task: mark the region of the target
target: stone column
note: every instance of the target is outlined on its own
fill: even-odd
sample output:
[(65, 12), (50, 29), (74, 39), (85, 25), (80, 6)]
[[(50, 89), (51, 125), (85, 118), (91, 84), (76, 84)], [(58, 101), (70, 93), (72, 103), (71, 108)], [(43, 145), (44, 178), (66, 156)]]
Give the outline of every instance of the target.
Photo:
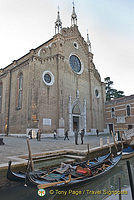
[(72, 111), (71, 98), (71, 94), (69, 97), (68, 112), (69, 110), (69, 120), (68, 123), (69, 121), (68, 127), (69, 125), (69, 132), (71, 135), (72, 131)]
[(85, 133), (86, 131), (86, 99), (84, 99), (83, 114), (83, 118), (84, 124)]

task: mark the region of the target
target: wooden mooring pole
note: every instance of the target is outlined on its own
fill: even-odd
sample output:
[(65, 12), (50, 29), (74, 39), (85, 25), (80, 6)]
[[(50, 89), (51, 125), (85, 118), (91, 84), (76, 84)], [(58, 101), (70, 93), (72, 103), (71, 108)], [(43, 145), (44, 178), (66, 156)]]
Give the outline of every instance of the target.
[(89, 144), (87, 144), (87, 151), (88, 149), (87, 155), (89, 155), (89, 147), (90, 149)]
[(130, 163), (129, 161), (125, 161), (127, 162), (127, 167), (129, 176), (130, 186), (131, 190), (132, 198), (134, 200), (134, 186), (132, 174)]
[(121, 178), (119, 176), (119, 193), (120, 191), (119, 196), (119, 200), (123, 199), (121, 197)]
[(114, 131), (110, 131), (112, 132), (112, 135), (114, 142), (117, 152), (118, 152), (118, 150), (117, 146), (113, 132)]
[[(28, 150), (29, 154), (29, 164), (32, 171), (34, 171), (34, 166), (32, 158), (31, 149), (30, 148), (29, 139), (27, 139)], [(28, 165), (28, 167), (29, 167), (29, 166)]]
[(123, 142), (122, 133), (120, 133), (121, 141), (122, 151), (123, 149), (124, 145), (123, 147)]

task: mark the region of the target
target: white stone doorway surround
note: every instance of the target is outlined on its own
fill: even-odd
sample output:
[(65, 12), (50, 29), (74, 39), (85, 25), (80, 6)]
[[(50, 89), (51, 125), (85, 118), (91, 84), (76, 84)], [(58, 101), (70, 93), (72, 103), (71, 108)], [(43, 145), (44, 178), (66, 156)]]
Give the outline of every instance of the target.
[(86, 98), (85, 100), (84, 98), (82, 103), (79, 99), (79, 96), (77, 96), (75, 100), (72, 103), (72, 99), (70, 95), (69, 97), (68, 109), (69, 113), (68, 121), (69, 125), (68, 123), (69, 127), (69, 135), (73, 135), (73, 131), (75, 124), (76, 126), (75, 122), (75, 120), (77, 124), (77, 128), (80, 130), (84, 128), (86, 133)]

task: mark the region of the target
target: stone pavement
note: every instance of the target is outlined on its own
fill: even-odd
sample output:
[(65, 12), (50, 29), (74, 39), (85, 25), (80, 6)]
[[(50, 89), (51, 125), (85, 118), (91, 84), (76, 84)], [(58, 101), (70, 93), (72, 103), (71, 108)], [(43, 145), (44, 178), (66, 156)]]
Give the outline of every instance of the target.
[[(69, 149), (78, 150), (87, 150), (87, 144), (89, 144), (91, 148), (99, 146), (100, 141), (100, 137), (103, 138), (103, 143), (106, 144), (106, 140), (108, 135), (100, 135), (99, 137), (95, 136), (85, 136), (84, 139), (84, 143), (85, 144), (81, 145), (80, 137), (79, 136), (78, 143), (80, 145), (75, 145), (74, 142), (74, 138), (73, 136), (68, 139), (70, 140), (64, 140), (64, 138), (59, 138), (55, 139), (51, 138), (44, 138), (40, 140), (42, 141), (38, 141), (35, 139), (31, 139), (30, 141), (30, 145), (32, 154), (45, 152), (50, 151)], [(27, 145), (26, 138), (13, 137), (9, 136), (7, 137), (2, 137), (5, 144), (5, 145), (0, 146), (0, 164), (8, 163), (7, 162), (11, 159), (8, 157), (23, 155), (28, 154), (28, 150)], [(111, 135), (110, 137), (110, 142), (113, 142)]]

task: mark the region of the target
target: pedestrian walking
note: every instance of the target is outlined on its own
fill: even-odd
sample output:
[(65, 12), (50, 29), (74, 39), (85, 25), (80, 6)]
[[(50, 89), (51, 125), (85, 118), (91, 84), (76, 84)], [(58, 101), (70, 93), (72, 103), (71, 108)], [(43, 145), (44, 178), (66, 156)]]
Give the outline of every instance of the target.
[(66, 140), (66, 137), (69, 141), (68, 134), (68, 129), (67, 131), (66, 129), (65, 134), (64, 140)]
[(97, 134), (97, 138), (99, 136), (99, 132), (97, 128), (96, 132)]
[(75, 144), (78, 145), (78, 130), (76, 129), (74, 129), (75, 140)]
[(40, 128), (37, 132), (37, 141), (41, 141), (41, 134), (42, 132)]
[(38, 142), (39, 134), (39, 129), (37, 132), (37, 135), (36, 138)]
[(57, 133), (57, 131), (55, 129), (53, 134), (54, 138), (55, 139), (56, 139)]
[(80, 133), (81, 139), (81, 144), (83, 144), (84, 135), (85, 133), (85, 129), (82, 129)]

